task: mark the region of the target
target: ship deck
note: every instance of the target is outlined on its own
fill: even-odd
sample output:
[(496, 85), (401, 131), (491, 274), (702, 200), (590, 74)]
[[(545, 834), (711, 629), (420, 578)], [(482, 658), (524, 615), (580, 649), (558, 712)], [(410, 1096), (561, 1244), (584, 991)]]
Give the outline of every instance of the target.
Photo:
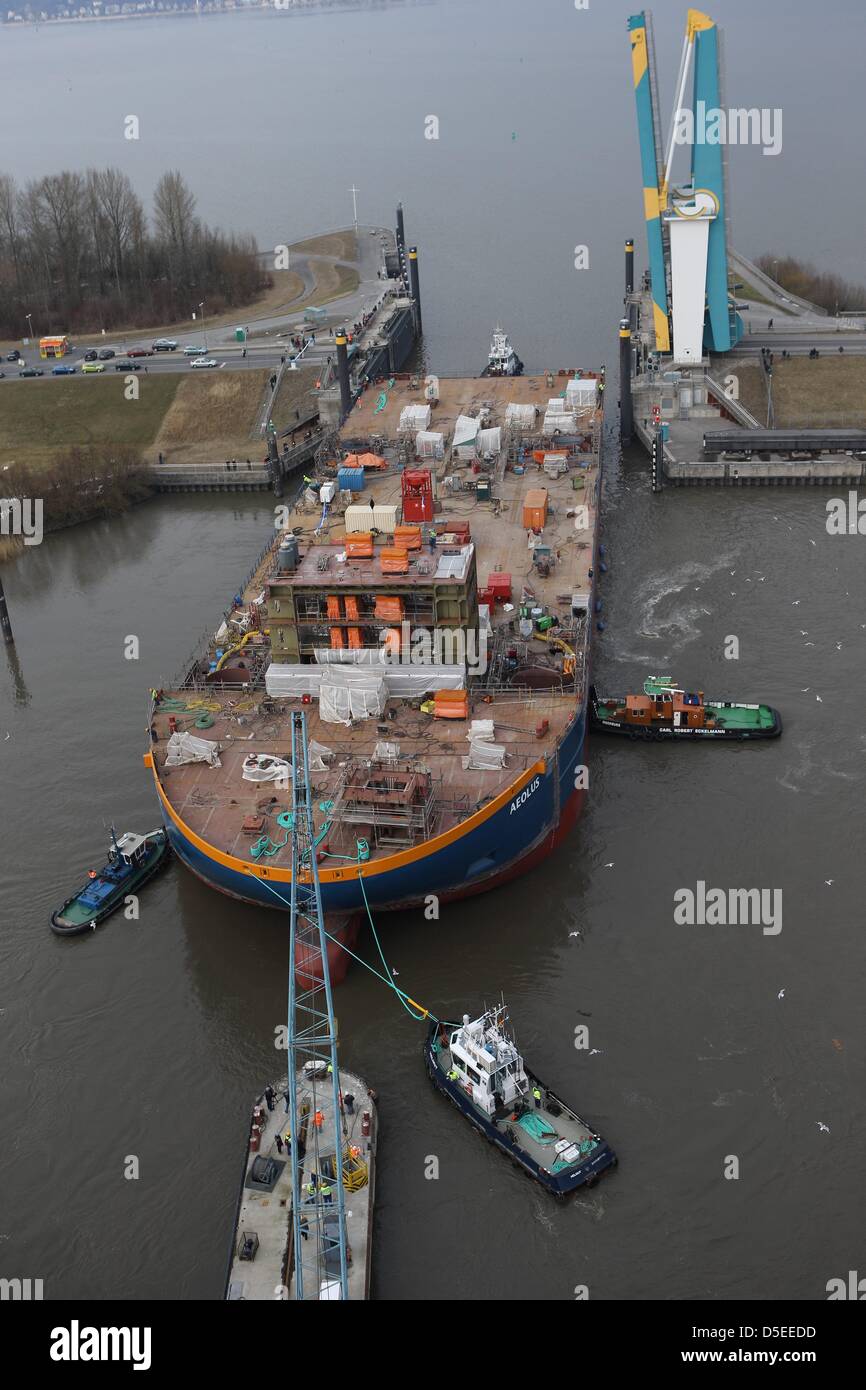
[[(257, 1101), (264, 1113), (265, 1125), (257, 1152), (250, 1152), (246, 1160), (228, 1281), (228, 1298), (272, 1302), (281, 1286), (288, 1290), (288, 1299), (295, 1299), (294, 1278), (291, 1165), (276, 1147), (276, 1135), (284, 1136), (290, 1130), (283, 1089), (275, 1098), (273, 1111), (268, 1111), (263, 1096)], [(364, 1082), (347, 1071), (340, 1071), (341, 1094), (354, 1096), (354, 1114), (345, 1113), (346, 1133), (342, 1143), (359, 1147), (369, 1174), (366, 1184), (345, 1194), (346, 1230), (349, 1253), (348, 1288), (350, 1300), (363, 1300), (369, 1296), (377, 1130), (377, 1113)], [(308, 1080), (299, 1078), (298, 1092), (299, 1106), (305, 1098), (310, 1101), (310, 1117), (318, 1110), (322, 1116), (322, 1127), (317, 1132), (310, 1118), (299, 1182), (302, 1193), (313, 1172), (322, 1176), (322, 1161), (335, 1154), (337, 1143), (330, 1080), (313, 1088)], [(337, 1213), (335, 1184), (331, 1205), (320, 1199), (302, 1199), (301, 1217), (306, 1223), (307, 1239), (304, 1243), (304, 1300), (319, 1299), (319, 1277), (326, 1278), (324, 1222)], [(259, 1156), (272, 1159), (280, 1166), (279, 1177), (270, 1191), (248, 1186), (254, 1159)], [(260, 1242), (254, 1260), (241, 1260), (238, 1253), (245, 1234), (255, 1234)], [(371, 1115), (371, 1132), (368, 1138), (361, 1134), (363, 1112)], [(338, 1260), (335, 1251), (329, 1256), (328, 1265)]]
[[(469, 681), (470, 719), (493, 719), (494, 742), (506, 748), (506, 767), (490, 771), (463, 768), (469, 750), (467, 721), (436, 719), (420, 710), (417, 701), (390, 699), (383, 720), (369, 719), (349, 727), (321, 720), (317, 702), (306, 707), (309, 738), (333, 751), (325, 772), (314, 773), (316, 834), (322, 831), (349, 762), (372, 758), (377, 741), (398, 743), (400, 763), (429, 769), (435, 794), (435, 822), (428, 834), (441, 834), (505, 790), (525, 770), (552, 754), (584, 699), (592, 614), (573, 618), (572, 596), (591, 595), (598, 507), (601, 410), (578, 421), (585, 447), (575, 447), (567, 472), (551, 478), (532, 457), (533, 450), (558, 448), (557, 439), (544, 441), (538, 432), (521, 437), (525, 452), (522, 474), (514, 471), (516, 451), (507, 447), (505, 409), (509, 403), (534, 404), (542, 415), (549, 398), (564, 391), (564, 377), (439, 379), (439, 400), (429, 427), (451, 436), (457, 415), (489, 410), (489, 426), (503, 425), (503, 450), (492, 472), (493, 501), (479, 501), (473, 491), (450, 492), (444, 479), (455, 475), (471, 485), (475, 477), (471, 464), (452, 456), (410, 464), (434, 472), (438, 502), (433, 524), (441, 534), (443, 521), (469, 522), (480, 590), (497, 571), (512, 575), (511, 602), (491, 605), (492, 638), (486, 679)], [(274, 852), (259, 862), (289, 868), (288, 833), (276, 824), (276, 816), (290, 808), (291, 793), (243, 780), (240, 767), (248, 753), (289, 756), (290, 712), (298, 700), (264, 700), (260, 687), (244, 691), (193, 680), (180, 690), (163, 692), (175, 701), (172, 709), (157, 707), (152, 719), (152, 753), (163, 791), (176, 813), (193, 832), (221, 852), (249, 860), (251, 845), (265, 833)], [(406, 444), (397, 437), (402, 407), (423, 401), (423, 388), (405, 379), (391, 386), (368, 388), (340, 431), (340, 448), (375, 451), (392, 465), (387, 471), (369, 473), (357, 502), (400, 503), (401, 487), (398, 460), (406, 459)], [(322, 508), (301, 496), (281, 523), (298, 534), (302, 567), (310, 545), (343, 547), (346, 531), (340, 508), (334, 508), (320, 531)], [(221, 768), (196, 763), (169, 769), (164, 766), (170, 716), (178, 729), (219, 743)], [(559, 618), (561, 636), (575, 650), (575, 678), (563, 679), (564, 653), (542, 637), (519, 638), (516, 621), (521, 603)], [(539, 541), (550, 549), (551, 573), (542, 576), (533, 566), (530, 534), (523, 525), (526, 493), (544, 487), (548, 495), (548, 516)], [(357, 825), (332, 825), (326, 841), (330, 854), (355, 856)], [(273, 548), (257, 566), (243, 594), (246, 602), (259, 595), (276, 562)], [(497, 661), (508, 650), (518, 652), (518, 675), (499, 678)], [(257, 833), (244, 832), (244, 818), (264, 815), (264, 825)], [(213, 715), (213, 726), (203, 730), (194, 726), (205, 708)], [(393, 852), (370, 841), (372, 857)], [(335, 474), (325, 466), (318, 470), (319, 481)], [(364, 581), (363, 562), (358, 562), (356, 583)]]
[[(496, 1114), (493, 1121), (497, 1130), (505, 1136), (510, 1130), (519, 1146), (539, 1165), (553, 1171), (558, 1171), (587, 1158), (599, 1141), (585, 1122), (571, 1112), (556, 1104), (557, 1113), (551, 1113), (548, 1107), (553, 1098), (538, 1084), (543, 1096), (537, 1108), (531, 1096), (517, 1110), (511, 1105)], [(450, 1049), (443, 1046), (434, 1055), (438, 1067), (446, 1077), (452, 1066)], [(569, 1163), (559, 1156), (566, 1143), (579, 1151), (579, 1158), (568, 1149)], [(530, 1089), (536, 1080), (527, 1067)], [(476, 1105), (478, 1112), (486, 1121), (489, 1117)], [(558, 1152), (557, 1143), (563, 1148)]]
[[(389, 702), (397, 707), (396, 719), (371, 730), (366, 723), (348, 728), (321, 720), (316, 703), (306, 707), (308, 738), (328, 748), (334, 755), (324, 772), (311, 772), (316, 835), (329, 821), (327, 802), (334, 800), (348, 760), (371, 756), (377, 739), (398, 743), (400, 764), (410, 763), (428, 768), (432, 774), (439, 817), (431, 833), (442, 833), (485, 804), (540, 759), (551, 754), (574, 712), (574, 700), (538, 692), (530, 698), (501, 696), (490, 705), (481, 704), (472, 712), (479, 718), (494, 718), (495, 741), (507, 748), (504, 770), (464, 770), (462, 760), (469, 750), (466, 721), (434, 719), (404, 702)], [(175, 713), (176, 727), (220, 744), (220, 768), (201, 762), (168, 769), (159, 758), (161, 785), (174, 810), (192, 831), (220, 851), (250, 861), (250, 847), (265, 833), (279, 849), (260, 862), (289, 870), (292, 853), (288, 832), (277, 824), (277, 816), (291, 809), (291, 788), (279, 792), (270, 783), (252, 783), (242, 778), (242, 763), (251, 752), (289, 758), (291, 730), (285, 715), (273, 717), (234, 692), (209, 691), (204, 695), (215, 722), (206, 732), (193, 727), (202, 707), (194, 704), (187, 718)], [(331, 854), (355, 856), (357, 824), (332, 824), (326, 841)], [(153, 722), (159, 736), (154, 749), (166, 746), (169, 715), (157, 710)], [(245, 834), (243, 827), (245, 817), (264, 816), (263, 828)], [(536, 726), (546, 718), (550, 727), (542, 738), (536, 736)], [(371, 858), (387, 853), (371, 843)], [(339, 867), (340, 860), (324, 858), (325, 866)]]

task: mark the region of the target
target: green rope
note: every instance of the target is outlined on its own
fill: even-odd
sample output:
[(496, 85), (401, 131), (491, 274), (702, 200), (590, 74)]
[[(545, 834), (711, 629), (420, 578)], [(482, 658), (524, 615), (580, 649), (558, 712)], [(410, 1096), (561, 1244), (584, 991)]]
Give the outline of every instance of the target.
[[(384, 968), (392, 976), (389, 982), (393, 985), (393, 975), (390, 971), (381, 946), (370, 909), (363, 881), (363, 876), (359, 867), (359, 881), (365, 906), (375, 942)], [(418, 1014), (401, 998), (400, 1002), (407, 1013), (418, 1021), (422, 1020), (424, 1015)], [(401, 992), (397, 990), (398, 998)]]
[[(346, 953), (354, 960), (394, 991), (402, 1002), (410, 997), (395, 984), (393, 979), (383, 975), (371, 965), (342, 942), (338, 940), (325, 930), (324, 934), (326, 938)], [(270, 891), (287, 907), (291, 908), (291, 903), (266, 880), (261, 878), (260, 882)], [(425, 1016), (435, 1023), (440, 1021), (435, 1015), (428, 1011), (426, 1015), (410, 1014), (414, 1018), (421, 1021)], [(404, 1003), (404, 1008), (411, 1012)]]

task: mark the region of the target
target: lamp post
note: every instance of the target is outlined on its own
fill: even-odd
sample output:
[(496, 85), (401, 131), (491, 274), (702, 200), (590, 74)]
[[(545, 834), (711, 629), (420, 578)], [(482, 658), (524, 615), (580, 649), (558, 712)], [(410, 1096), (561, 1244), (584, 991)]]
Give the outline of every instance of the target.
[(207, 350), (207, 343), (206, 330), (204, 327), (204, 300), (198, 306), (200, 314), (202, 327), (203, 339), (203, 344), (206, 352)]
[(28, 323), (28, 334), (31, 342), (33, 338), (32, 321), (32, 314), (28, 313), (26, 316)]

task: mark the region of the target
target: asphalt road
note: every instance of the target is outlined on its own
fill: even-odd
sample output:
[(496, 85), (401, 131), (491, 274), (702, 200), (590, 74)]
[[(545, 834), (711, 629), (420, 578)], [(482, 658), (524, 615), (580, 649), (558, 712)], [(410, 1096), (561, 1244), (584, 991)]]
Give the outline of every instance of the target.
[[(219, 370), (276, 369), (284, 356), (292, 354), (284, 342), (298, 323), (302, 311), (289, 309), (278, 315), (244, 320), (251, 334), (243, 357), (243, 344), (236, 342), (232, 325), (164, 334), (179, 344), (175, 351), (156, 353), (150, 357), (137, 359), (141, 364), (141, 375), (170, 372), (190, 372), (193, 359), (182, 354), (185, 346), (207, 346), (206, 358), (217, 360)], [(353, 321), (362, 317), (393, 283), (377, 278), (382, 229), (362, 228), (358, 238), (360, 283), (356, 289), (324, 306), (330, 317), (351, 327)], [(23, 366), (34, 366), (42, 370), (47, 380), (57, 362), (40, 360), (36, 343), (21, 349), (21, 362), (0, 361), (0, 370), (7, 381), (17, 379)], [(317, 339), (298, 359), (298, 366), (322, 364), (334, 352), (333, 327), (313, 328)], [(105, 362), (105, 375), (114, 374), (116, 360), (124, 360), (130, 349), (150, 347), (156, 336), (151, 332), (114, 341), (106, 336), (103, 346), (114, 350), (118, 356)], [(69, 353), (61, 362), (76, 368), (74, 379), (85, 379), (92, 374), (82, 374), (84, 352), (94, 345), (88, 344)], [(312, 275), (305, 270), (307, 257), (299, 255), (292, 258), (292, 267), (312, 282)], [(331, 257), (320, 257), (343, 265)], [(262, 333), (272, 341), (262, 341)], [(284, 336), (275, 342), (278, 333)]]

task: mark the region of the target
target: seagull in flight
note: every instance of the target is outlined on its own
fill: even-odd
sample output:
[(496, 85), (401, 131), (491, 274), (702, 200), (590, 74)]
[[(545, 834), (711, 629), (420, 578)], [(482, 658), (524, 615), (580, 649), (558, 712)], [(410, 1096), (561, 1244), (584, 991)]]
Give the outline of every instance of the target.
[(577, 938), (582, 936), (582, 932), (576, 930), (569, 932), (569, 938)]
[(823, 1132), (830, 1133), (829, 1127), (825, 1123), (816, 1121), (815, 1123), (818, 1125), (820, 1131)]
[(785, 996), (785, 988), (782, 988), (777, 995), (777, 1000), (782, 1000)]
[(827, 886), (831, 886), (834, 882), (834, 880), (833, 879), (829, 879), (824, 881)]
[(614, 867), (614, 861), (612, 861), (612, 862), (604, 864), (604, 868), (608, 869)]

